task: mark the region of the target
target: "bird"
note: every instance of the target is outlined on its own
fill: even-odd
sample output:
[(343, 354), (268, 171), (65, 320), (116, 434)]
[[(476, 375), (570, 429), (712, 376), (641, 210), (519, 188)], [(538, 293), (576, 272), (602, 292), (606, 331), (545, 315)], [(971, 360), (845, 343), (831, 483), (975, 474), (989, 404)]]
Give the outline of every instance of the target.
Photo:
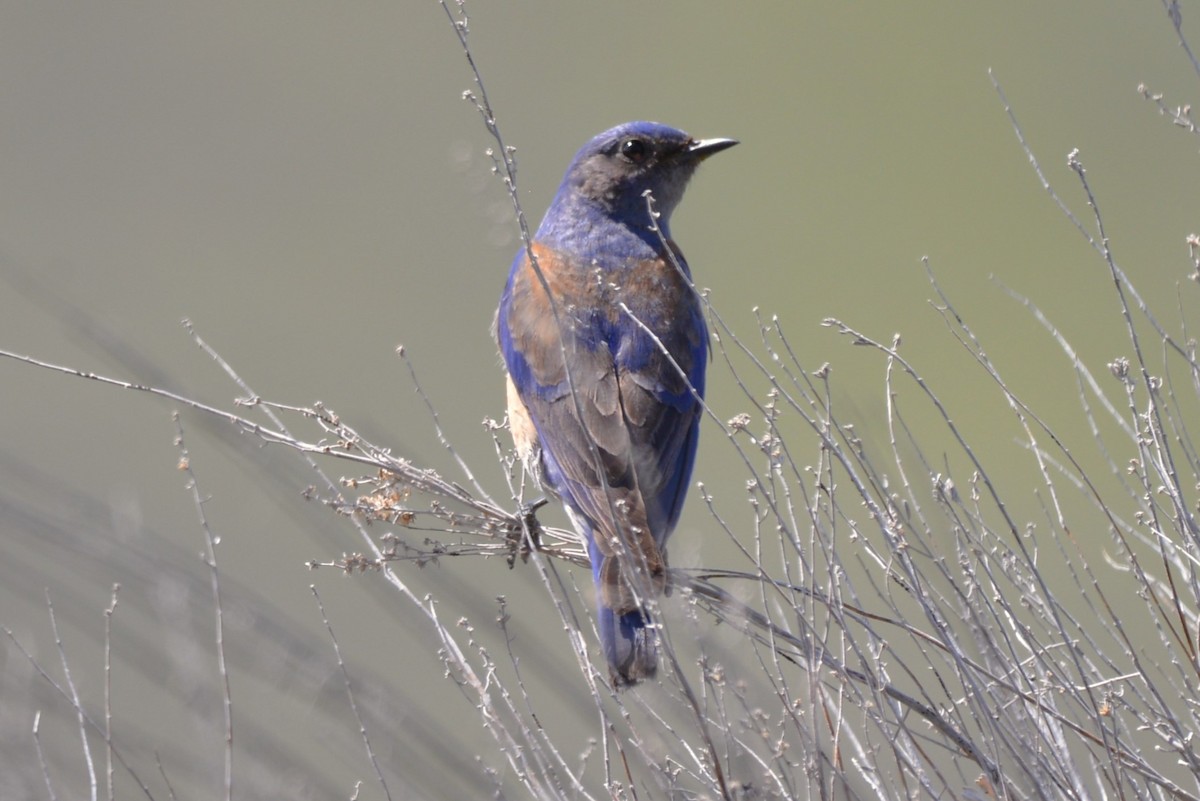
[(665, 590), (667, 540), (679, 519), (696, 456), (708, 356), (706, 320), (685, 259), (670, 235), (670, 219), (699, 163), (739, 142), (729, 138), (694, 139), (684, 131), (658, 123), (638, 121), (619, 125), (593, 137), (575, 154), (537, 231), (514, 258), (496, 313), (494, 333), (507, 373), (507, 412), (515, 452), (538, 486), (559, 499), (587, 549), (596, 589), (598, 635), (614, 686), (625, 687), (656, 676), (659, 638), (648, 606)]

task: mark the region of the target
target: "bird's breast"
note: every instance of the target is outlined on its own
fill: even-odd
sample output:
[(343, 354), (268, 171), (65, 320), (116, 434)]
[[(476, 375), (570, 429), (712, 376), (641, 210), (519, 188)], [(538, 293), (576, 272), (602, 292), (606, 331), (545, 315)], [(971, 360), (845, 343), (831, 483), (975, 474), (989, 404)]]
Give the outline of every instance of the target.
[(565, 324), (588, 327), (623, 326), (633, 316), (652, 332), (664, 331), (676, 318), (691, 312), (696, 303), (681, 261), (678, 266), (666, 252), (654, 258), (609, 262), (569, 255), (536, 243), (532, 247), (537, 263), (537, 270), (526, 255), (514, 278), (512, 292), (526, 316), (525, 324), (535, 324), (533, 319), (552, 320), (554, 316), (550, 301), (552, 297)]
[[(666, 255), (604, 266), (536, 242), (532, 248), (537, 268), (525, 253), (519, 258), (512, 274), (505, 313), (507, 328), (517, 360), (529, 370), (537, 384), (552, 393), (560, 392), (565, 378), (564, 353), (604, 354), (603, 358), (586, 360), (598, 369), (638, 372), (648, 368), (663, 375), (664, 382), (674, 385), (680, 368), (690, 377), (703, 366), (705, 330), (701, 309), (680, 260)], [(668, 394), (676, 395), (685, 389), (673, 385)], [(510, 359), (509, 369), (523, 370)]]

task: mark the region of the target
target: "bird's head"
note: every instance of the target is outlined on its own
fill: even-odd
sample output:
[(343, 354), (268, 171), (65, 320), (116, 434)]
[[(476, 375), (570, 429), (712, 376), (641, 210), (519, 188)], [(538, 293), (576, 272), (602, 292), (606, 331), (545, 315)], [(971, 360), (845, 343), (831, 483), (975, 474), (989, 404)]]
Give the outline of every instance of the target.
[(556, 200), (567, 201), (573, 206), (580, 201), (627, 225), (649, 223), (645, 195), (648, 190), (654, 197), (661, 221), (665, 223), (681, 199), (687, 183), (700, 163), (709, 156), (738, 143), (732, 139), (694, 139), (683, 131), (654, 122), (630, 122), (601, 133), (588, 142), (576, 155), (565, 175)]

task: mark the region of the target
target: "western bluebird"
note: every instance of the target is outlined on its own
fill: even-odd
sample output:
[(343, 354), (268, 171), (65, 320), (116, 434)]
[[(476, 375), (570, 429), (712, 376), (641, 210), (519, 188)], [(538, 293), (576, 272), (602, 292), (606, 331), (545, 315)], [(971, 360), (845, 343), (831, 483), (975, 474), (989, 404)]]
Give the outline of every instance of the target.
[[(685, 261), (669, 234), (669, 220), (698, 164), (709, 156), (738, 143), (730, 139), (695, 140), (684, 132), (653, 122), (631, 122), (597, 135), (576, 154), (530, 246), (542, 276), (538, 277), (524, 248), (515, 258), (497, 311), (496, 336), (506, 367), (509, 423), (517, 452), (536, 481), (559, 498), (588, 549), (597, 593), (599, 635), (616, 684), (632, 684), (655, 675), (658, 645), (645, 604), (663, 591), (665, 580), (664, 544), (679, 518), (696, 451), (707, 355), (707, 330)], [(655, 198), (658, 220), (652, 221), (645, 196), (648, 191)]]

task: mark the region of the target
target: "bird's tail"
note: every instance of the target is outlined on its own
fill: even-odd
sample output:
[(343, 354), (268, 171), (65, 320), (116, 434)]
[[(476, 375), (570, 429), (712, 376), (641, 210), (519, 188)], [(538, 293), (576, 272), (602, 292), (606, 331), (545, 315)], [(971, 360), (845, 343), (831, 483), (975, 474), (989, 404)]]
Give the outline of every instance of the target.
[(665, 576), (660, 555), (656, 552), (652, 555), (658, 570), (648, 576), (645, 564), (629, 565), (628, 560), (615, 555), (604, 556), (595, 543), (594, 537), (589, 537), (588, 541), (597, 598), (597, 626), (603, 651), (614, 681), (619, 686), (629, 686), (654, 677), (658, 666), (657, 632), (645, 603), (663, 592)]
[(598, 595), (597, 622), (601, 644), (612, 674), (613, 681), (619, 686), (629, 686), (654, 677), (658, 666), (657, 645), (657, 634), (646, 611), (640, 608), (620, 614), (604, 604), (603, 598)]

